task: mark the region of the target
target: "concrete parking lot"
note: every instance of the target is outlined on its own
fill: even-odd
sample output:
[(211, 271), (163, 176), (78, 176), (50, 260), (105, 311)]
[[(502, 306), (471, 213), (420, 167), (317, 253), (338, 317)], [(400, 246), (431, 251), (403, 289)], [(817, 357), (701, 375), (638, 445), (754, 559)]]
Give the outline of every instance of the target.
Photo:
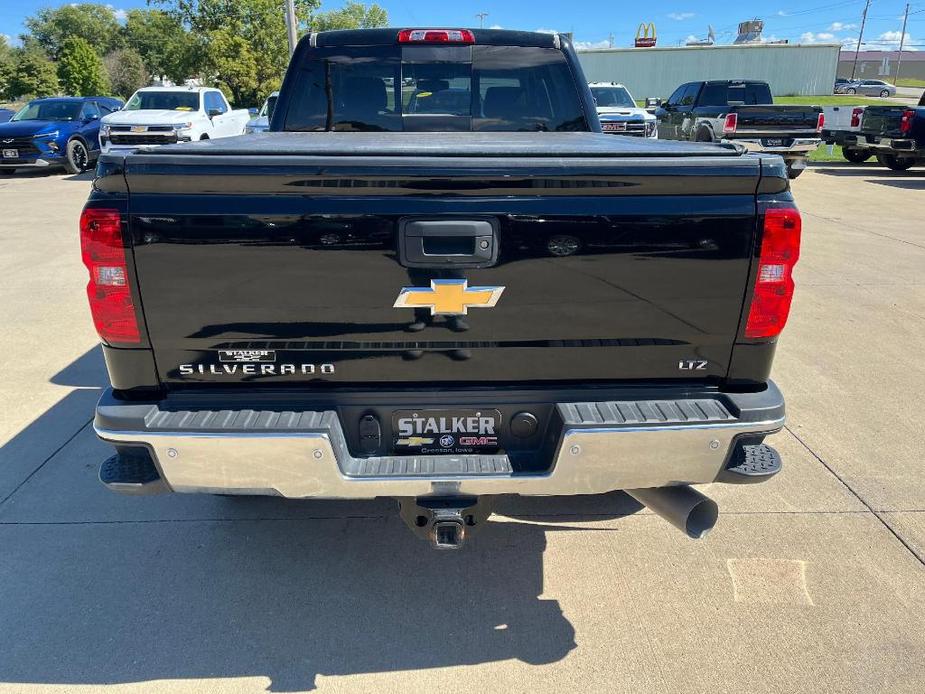
[(390, 502), (343, 503), (177, 496), (127, 498), (108, 493), (97, 481), (97, 465), (108, 453), (90, 429), (93, 404), (107, 380), (86, 306), (76, 220), (89, 188), (89, 176), (21, 175), (0, 179), (0, 659), (0, 692), (152, 691), (156, 692), (347, 691), (868, 692), (925, 692), (925, 358), (925, 169), (899, 174), (869, 165), (813, 167), (793, 185), (805, 224), (792, 319), (780, 343), (774, 374), (788, 400), (789, 426), (772, 440), (786, 459), (784, 472), (768, 484), (751, 487), (714, 486), (706, 491), (720, 503), (721, 520), (708, 539), (693, 542), (622, 494), (569, 499), (509, 500), (471, 547), (459, 553), (435, 553), (405, 530)]

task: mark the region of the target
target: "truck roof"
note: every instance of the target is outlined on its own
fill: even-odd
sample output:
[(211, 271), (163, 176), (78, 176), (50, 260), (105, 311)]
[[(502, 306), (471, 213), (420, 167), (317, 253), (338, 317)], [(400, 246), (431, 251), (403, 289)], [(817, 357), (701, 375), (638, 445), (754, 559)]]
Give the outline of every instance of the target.
[(136, 91), (141, 92), (155, 91), (166, 92), (197, 92), (199, 93), (207, 91), (219, 91), (217, 88), (211, 87), (175, 86), (150, 86), (140, 88)]
[[(307, 35), (300, 40), (315, 46), (324, 47), (386, 45), (396, 45), (398, 35), (403, 27), (394, 28), (341, 30), (328, 31)], [(465, 29), (473, 34), (476, 45), (496, 45), (559, 48), (562, 40), (559, 34), (538, 32), (453, 27), (452, 29)], [(447, 29), (447, 27), (406, 27), (414, 29)]]

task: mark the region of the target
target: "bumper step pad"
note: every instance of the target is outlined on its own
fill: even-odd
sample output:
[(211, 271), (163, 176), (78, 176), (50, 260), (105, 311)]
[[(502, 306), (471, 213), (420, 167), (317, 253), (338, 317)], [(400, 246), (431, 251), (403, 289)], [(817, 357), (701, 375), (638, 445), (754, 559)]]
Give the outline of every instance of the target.
[(149, 456), (140, 452), (136, 454), (117, 453), (104, 461), (99, 472), (99, 479), (109, 489), (123, 494), (138, 495), (146, 495), (164, 493), (170, 490), (159, 474), (155, 465)]
[(719, 475), (717, 482), (739, 484), (762, 483), (782, 470), (782, 462), (779, 453), (769, 445), (761, 444), (759, 445), (742, 445), (737, 447), (728, 465)]

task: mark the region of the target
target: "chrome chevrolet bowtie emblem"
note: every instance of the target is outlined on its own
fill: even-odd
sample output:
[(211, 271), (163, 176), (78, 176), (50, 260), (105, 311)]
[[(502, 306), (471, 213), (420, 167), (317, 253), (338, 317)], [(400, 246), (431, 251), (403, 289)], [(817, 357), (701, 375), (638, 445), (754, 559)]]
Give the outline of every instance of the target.
[(505, 288), (502, 286), (468, 287), (466, 279), (431, 280), (430, 288), (416, 287), (407, 287), (403, 288), (394, 304), (394, 308), (429, 308), (431, 315), (466, 315), (469, 308), (489, 308), (495, 306)]

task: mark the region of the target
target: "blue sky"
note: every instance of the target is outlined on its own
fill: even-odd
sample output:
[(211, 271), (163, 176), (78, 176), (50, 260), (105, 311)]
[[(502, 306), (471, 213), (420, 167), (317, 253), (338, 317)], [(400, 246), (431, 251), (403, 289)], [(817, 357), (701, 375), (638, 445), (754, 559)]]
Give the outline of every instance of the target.
[[(459, 0), (453, 2), (436, 2), (432, 0), (378, 0), (387, 10), (394, 26), (478, 26), (477, 12), (488, 12), (484, 25), (511, 29), (571, 31), (580, 47), (606, 47), (612, 39), (615, 46), (630, 46), (640, 21), (655, 22), (660, 45), (675, 45), (693, 37), (705, 37), (708, 24), (713, 26), (719, 43), (730, 43), (735, 35), (736, 23), (757, 16), (765, 21), (765, 37), (787, 39), (793, 42), (827, 42), (844, 43), (854, 48), (864, 0), (776, 0), (747, 0), (740, 5), (741, 10), (729, 11), (729, 3), (648, 1), (646, 11), (637, 6), (628, 9), (616, 0), (579, 0), (570, 3), (564, 0)], [(863, 49), (898, 49), (904, 0), (872, 0)], [(0, 0), (0, 33), (14, 40), (24, 30), (23, 19), (44, 6), (59, 6), (67, 3), (55, 0)], [(911, 49), (925, 49), (925, 0), (913, 2), (907, 30), (906, 44)], [(114, 0), (111, 6), (118, 16), (127, 9), (146, 6), (145, 0)], [(327, 8), (340, 7), (340, 0), (324, 3)]]

